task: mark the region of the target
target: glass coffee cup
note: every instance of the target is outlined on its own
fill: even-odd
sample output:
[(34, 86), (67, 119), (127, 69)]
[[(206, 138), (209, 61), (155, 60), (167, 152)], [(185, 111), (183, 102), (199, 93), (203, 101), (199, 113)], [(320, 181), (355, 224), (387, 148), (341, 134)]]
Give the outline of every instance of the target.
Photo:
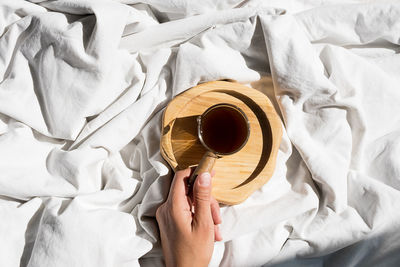
[(193, 185), (197, 177), (201, 173), (211, 171), (217, 159), (224, 156), (231, 155), (241, 150), (247, 142), (250, 134), (250, 126), (249, 121), (245, 113), (238, 107), (234, 105), (226, 103), (220, 103), (210, 107), (201, 115), (197, 117), (198, 130), (197, 128), (198, 137), (202, 145), (206, 148), (207, 152), (203, 156), (195, 170), (190, 177), (188, 183), (190, 192)]

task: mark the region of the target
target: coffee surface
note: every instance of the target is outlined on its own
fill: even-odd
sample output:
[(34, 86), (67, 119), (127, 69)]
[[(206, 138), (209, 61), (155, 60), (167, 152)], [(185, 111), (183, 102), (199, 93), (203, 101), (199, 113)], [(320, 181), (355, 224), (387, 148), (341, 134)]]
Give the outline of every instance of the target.
[(233, 152), (240, 148), (246, 141), (248, 132), (248, 128), (247, 121), (240, 112), (233, 108), (224, 106), (216, 107), (205, 114), (202, 119), (202, 135), (204, 143), (211, 149), (218, 153), (228, 154)]

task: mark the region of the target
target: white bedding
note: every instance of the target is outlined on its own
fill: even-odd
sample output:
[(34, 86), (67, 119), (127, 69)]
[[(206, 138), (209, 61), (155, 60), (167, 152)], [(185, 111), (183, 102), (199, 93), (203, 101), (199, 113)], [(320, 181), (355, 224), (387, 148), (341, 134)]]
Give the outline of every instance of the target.
[(162, 266), (162, 256), (154, 213), (167, 196), (172, 174), (159, 152), (160, 122), (163, 109), (173, 96), (201, 82), (230, 78), (268, 94), (283, 118), (285, 128), (274, 177), (243, 204), (222, 208), (222, 232), (224, 241), (216, 243), (211, 266), (396, 266), (400, 263), (400, 6), (397, 2), (289, 1), (222, 1), (158, 0), (90, 1), (76, 0), (42, 1), (0, 0), (0, 266)]

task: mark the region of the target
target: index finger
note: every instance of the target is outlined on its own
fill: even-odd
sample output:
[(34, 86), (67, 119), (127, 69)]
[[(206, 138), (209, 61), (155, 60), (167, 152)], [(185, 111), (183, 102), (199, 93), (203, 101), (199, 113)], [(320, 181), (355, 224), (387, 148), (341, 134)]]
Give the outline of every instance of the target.
[(185, 178), (189, 177), (191, 172), (191, 168), (187, 168), (187, 169), (176, 171), (175, 175), (171, 184), (169, 198), (170, 198), (174, 200), (178, 200), (182, 199), (186, 200), (186, 189)]

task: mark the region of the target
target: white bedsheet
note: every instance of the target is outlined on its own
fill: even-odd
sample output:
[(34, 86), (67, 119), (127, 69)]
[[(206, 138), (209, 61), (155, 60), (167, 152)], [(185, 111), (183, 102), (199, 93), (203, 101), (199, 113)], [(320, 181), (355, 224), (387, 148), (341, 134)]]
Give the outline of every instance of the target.
[(173, 96), (201, 82), (222, 79), (234, 79), (268, 94), (283, 118), (285, 129), (275, 172), (271, 180), (242, 204), (222, 209), (223, 222), (221, 226), (224, 242), (217, 242), (210, 266), (397, 266), (400, 261), (400, 7), (396, 2), (372, 3), (333, 1), (192, 1), (188, 0), (98, 1), (70, 0), (42, 1), (0, 0), (0, 266), (162, 266), (162, 257), (154, 214), (167, 195), (172, 174), (159, 152), (160, 122), (163, 109)]

